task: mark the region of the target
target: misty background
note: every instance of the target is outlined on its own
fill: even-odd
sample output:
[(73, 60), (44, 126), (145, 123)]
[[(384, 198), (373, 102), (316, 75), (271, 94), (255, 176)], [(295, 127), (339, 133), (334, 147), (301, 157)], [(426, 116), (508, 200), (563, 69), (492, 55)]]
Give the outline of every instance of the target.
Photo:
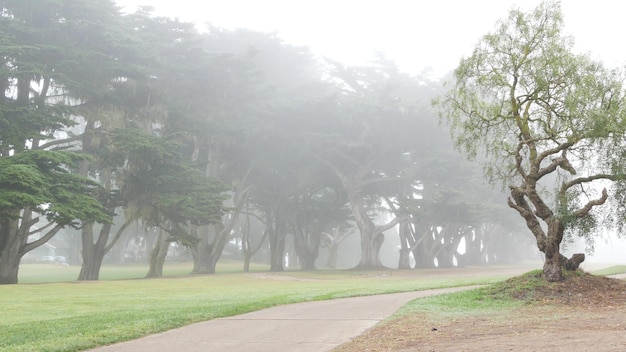
[[(465, 1), (458, 0), (420, 1), (401, 0), (383, 1), (375, 0), (309, 1), (270, 0), (261, 2), (250, 0), (219, 1), (211, 0), (200, 3), (193, 0), (115, 0), (126, 11), (134, 11), (139, 6), (152, 6), (155, 14), (192, 22), (201, 30), (208, 25), (230, 29), (243, 28), (269, 33), (275, 33), (288, 44), (307, 46), (316, 56), (336, 60), (349, 65), (366, 65), (379, 53), (396, 63), (400, 69), (410, 74), (425, 74), (435, 79), (444, 79), (458, 64), (461, 57), (469, 55), (478, 39), (493, 28), (497, 20), (501, 18), (513, 7), (529, 10), (537, 6), (541, 0), (487, 0)], [(626, 32), (626, 24), (623, 20), (626, 3), (610, 0), (587, 1), (581, 0), (568, 0), (561, 3), (566, 32), (574, 36), (576, 49), (604, 62), (607, 67), (623, 67), (626, 63), (626, 47), (618, 44), (621, 33)], [(598, 235), (593, 253), (584, 263), (624, 262), (626, 241), (611, 232)], [(584, 251), (586, 246), (580, 241), (564, 244), (566, 254)], [(387, 240), (384, 247), (392, 253), (395, 246), (393, 240)]]
[[(112, 1), (46, 2), (41, 8), (32, 0), (28, 3), (12, 2), (3, 19), (14, 35), (6, 36), (5, 95), (7, 114), (1, 137), (0, 162), (7, 162), (5, 169), (19, 174), (27, 164), (50, 184), (63, 185), (48, 192), (35, 177), (3, 176), (12, 206), (1, 230), (25, 240), (19, 246), (6, 239), (2, 244), (10, 255), (2, 257), (0, 281), (17, 282), (17, 262), (81, 265), (79, 280), (97, 280), (101, 263), (150, 263), (148, 278), (161, 276), (165, 261), (194, 261), (193, 273), (213, 273), (219, 259), (242, 260), (245, 272), (252, 263), (262, 263), (275, 272), (290, 268), (426, 268), (541, 261), (534, 239), (518, 215), (506, 206), (506, 196), (497, 185), (486, 185), (478, 162), (469, 162), (454, 150), (450, 136), (431, 106), (459, 62), (516, 2), (510, 1), (445, 1), (431, 2), (387, 1), (296, 2), (290, 1), (123, 1)], [(576, 39), (576, 49), (611, 66), (623, 66), (626, 52), (615, 42), (626, 26), (617, 16), (623, 12), (619, 2), (563, 2), (565, 29)], [(622, 261), (626, 241), (609, 232), (599, 234), (593, 247), (572, 237), (565, 240), (565, 254), (585, 251), (594, 254), (586, 263)], [(24, 205), (22, 191), (52, 198)], [(521, 3), (524, 9), (535, 7), (539, 1)], [(38, 224), (39, 215), (46, 215), (49, 225)]]

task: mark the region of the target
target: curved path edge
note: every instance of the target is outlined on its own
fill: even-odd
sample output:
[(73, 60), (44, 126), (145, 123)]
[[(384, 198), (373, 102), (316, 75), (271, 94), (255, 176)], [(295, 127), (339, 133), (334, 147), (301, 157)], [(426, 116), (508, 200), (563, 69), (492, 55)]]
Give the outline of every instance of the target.
[(328, 351), (358, 336), (395, 312), (410, 301), (418, 298), (472, 289), (480, 286), (465, 286), (459, 287), (417, 291), (319, 301), (307, 302), (278, 306), (245, 314), (196, 323), (179, 328), (133, 340), (91, 350), (99, 352), (134, 352), (138, 351), (165, 352), (173, 351), (182, 352), (200, 351), (223, 352), (268, 352), (283, 351), (316, 352)]

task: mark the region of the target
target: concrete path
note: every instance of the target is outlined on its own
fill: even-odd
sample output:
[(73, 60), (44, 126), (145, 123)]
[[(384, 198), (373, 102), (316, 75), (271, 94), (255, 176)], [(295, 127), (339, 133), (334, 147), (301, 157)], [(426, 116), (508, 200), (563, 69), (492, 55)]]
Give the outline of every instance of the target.
[(422, 297), (471, 289), (477, 286), (430, 290), (391, 294), (300, 303), (280, 306), (236, 316), (198, 323), (131, 341), (103, 347), (93, 350), (100, 352), (135, 352), (139, 351), (162, 352), (175, 351), (179, 352), (198, 351), (223, 352), (275, 352), (279, 351), (316, 352), (328, 351), (360, 335), (365, 331), (392, 314), (411, 300)]

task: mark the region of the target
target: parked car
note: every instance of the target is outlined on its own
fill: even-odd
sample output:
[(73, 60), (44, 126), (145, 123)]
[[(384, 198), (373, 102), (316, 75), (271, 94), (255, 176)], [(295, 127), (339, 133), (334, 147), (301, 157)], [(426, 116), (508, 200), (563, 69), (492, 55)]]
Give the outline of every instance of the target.
[(37, 258), (37, 263), (56, 264), (65, 265), (69, 265), (65, 256), (43, 256), (38, 259)]

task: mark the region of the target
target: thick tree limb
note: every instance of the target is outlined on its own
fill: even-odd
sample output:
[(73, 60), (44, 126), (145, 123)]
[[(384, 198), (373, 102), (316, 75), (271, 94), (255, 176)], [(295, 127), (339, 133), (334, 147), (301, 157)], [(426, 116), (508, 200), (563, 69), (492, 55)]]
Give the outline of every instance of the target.
[(73, 137), (59, 140), (54, 140), (41, 145), (37, 148), (35, 149), (49, 149), (49, 148), (57, 145), (69, 143), (80, 140), (83, 136), (82, 135), (78, 135)]
[(50, 230), (40, 238), (39, 239), (29, 243), (26, 243), (20, 250), (20, 255), (23, 255), (36, 248), (42, 245), (51, 239), (60, 230), (63, 226), (57, 224), (55, 227)]
[(597, 180), (606, 179), (604, 180), (617, 181), (623, 180), (626, 178), (620, 175), (606, 174), (598, 174), (590, 176), (576, 178), (568, 182), (562, 184), (560, 191), (563, 193), (572, 187), (579, 184), (588, 183)]
[(509, 206), (517, 211), (524, 219), (528, 227), (536, 238), (540, 251), (544, 245), (545, 247), (546, 235), (535, 215), (524, 197), (524, 193), (516, 187), (510, 187), (511, 197), (508, 198), (507, 202)]
[(390, 221), (390, 222), (384, 225), (377, 226), (377, 231), (378, 233), (382, 233), (394, 227), (400, 223), (402, 221), (406, 221), (406, 219), (404, 218), (393, 217), (395, 218)]
[(110, 250), (115, 244), (119, 239), (123, 233), (126, 229), (134, 220), (133, 218), (128, 218), (124, 223), (118, 230), (112, 239), (105, 248), (103, 252), (108, 253)]
[(562, 156), (557, 158), (552, 159), (551, 163), (547, 166), (539, 170), (537, 180), (541, 179), (542, 177), (555, 171), (557, 167), (560, 167), (568, 172), (573, 175), (576, 175), (576, 170), (572, 166), (568, 159), (566, 158), (564, 150)]
[(574, 216), (580, 218), (586, 216), (591, 210), (594, 206), (601, 205), (605, 203), (608, 198), (608, 194), (606, 188), (604, 188), (602, 192), (602, 196), (600, 198), (593, 200), (589, 201), (584, 207), (575, 212), (574, 211)]

